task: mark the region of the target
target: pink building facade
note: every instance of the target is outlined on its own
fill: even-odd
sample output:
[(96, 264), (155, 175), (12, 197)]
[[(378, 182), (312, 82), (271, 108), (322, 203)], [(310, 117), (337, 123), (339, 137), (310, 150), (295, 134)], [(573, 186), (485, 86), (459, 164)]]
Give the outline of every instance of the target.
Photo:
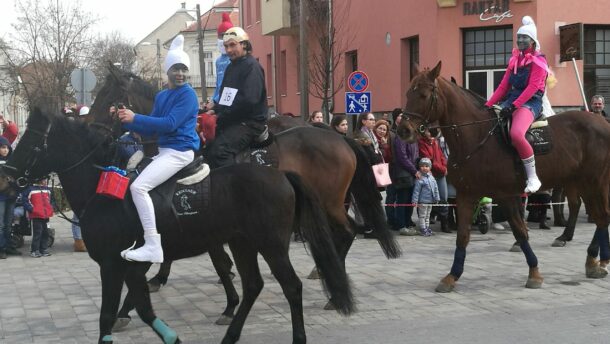
[[(583, 1), (565, 0), (448, 0), (384, 0), (368, 1), (334, 0), (334, 8), (343, 9), (332, 17), (343, 19), (335, 24), (338, 30), (338, 39), (346, 42), (335, 75), (335, 84), (343, 86), (334, 97), (334, 113), (345, 113), (346, 77), (356, 69), (368, 74), (372, 109), (376, 113), (389, 111), (397, 107), (404, 107), (406, 100), (405, 95), (416, 67), (433, 67), (442, 60), (441, 75), (446, 78), (454, 77), (458, 84), (473, 90), (485, 97), (489, 96), (500, 81), (515, 41), (515, 35), (525, 14), (531, 16), (536, 22), (541, 50), (546, 56), (550, 66), (559, 82), (547, 95), (557, 110), (584, 106), (572, 62), (559, 62), (560, 48), (559, 26), (582, 22), (584, 30), (583, 59), (577, 61), (577, 68), (582, 78), (587, 100), (594, 94), (610, 95), (610, 0)], [(300, 95), (298, 82), (299, 50), (298, 27), (292, 23), (292, 34), (262, 35), (260, 0), (241, 0), (243, 21), (254, 47), (254, 53), (266, 72), (269, 103), (278, 113), (299, 113)], [(319, 109), (321, 101), (310, 95), (309, 110)]]

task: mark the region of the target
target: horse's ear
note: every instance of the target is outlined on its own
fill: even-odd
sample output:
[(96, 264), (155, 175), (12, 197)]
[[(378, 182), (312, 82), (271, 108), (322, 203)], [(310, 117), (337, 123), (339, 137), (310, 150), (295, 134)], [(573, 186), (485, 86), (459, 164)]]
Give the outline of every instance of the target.
[(120, 80), (121, 74), (121, 72), (118, 67), (114, 65), (111, 61), (107, 61), (109, 74), (113, 76), (116, 80)]
[(436, 80), (440, 75), (441, 66), (442, 64), (440, 60), (438, 63), (428, 74), (429, 79), (432, 81)]
[(413, 66), (413, 71), (415, 72), (414, 75), (416, 75), (420, 73), (420, 70), (419, 63), (414, 63)]

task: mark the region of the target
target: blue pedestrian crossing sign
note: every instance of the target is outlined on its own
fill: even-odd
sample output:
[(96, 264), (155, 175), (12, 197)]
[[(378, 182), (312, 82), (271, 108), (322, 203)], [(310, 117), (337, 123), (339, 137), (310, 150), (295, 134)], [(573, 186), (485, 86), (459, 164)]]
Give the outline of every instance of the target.
[(359, 114), (365, 112), (371, 111), (371, 92), (345, 92), (345, 110), (346, 114)]

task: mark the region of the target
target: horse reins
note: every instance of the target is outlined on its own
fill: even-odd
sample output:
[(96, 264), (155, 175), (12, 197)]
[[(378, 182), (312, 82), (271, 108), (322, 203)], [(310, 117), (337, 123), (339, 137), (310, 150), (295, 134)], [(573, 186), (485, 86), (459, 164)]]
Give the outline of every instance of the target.
[[(480, 124), (495, 121), (495, 123), (482, 140), (463, 160), (464, 163), (469, 160), (479, 149), (483, 147), (488, 140), (494, 133), (496, 129), (500, 124), (500, 118), (498, 117), (482, 120), (478, 120), (464, 123), (456, 124), (442, 125), (430, 126), (429, 115), (425, 116), (415, 112), (403, 111), (404, 114), (421, 119), (423, 123), (416, 129), (422, 136), (426, 130), (435, 129), (443, 129), (450, 128), (457, 138), (460, 138), (458, 128)], [(433, 112), (433, 111), (438, 109), (438, 81), (435, 79), (432, 92), (429, 109), (427, 113)], [(456, 162), (452, 164), (454, 168), (458, 169), (458, 163)], [(409, 121), (408, 117), (404, 120)]]

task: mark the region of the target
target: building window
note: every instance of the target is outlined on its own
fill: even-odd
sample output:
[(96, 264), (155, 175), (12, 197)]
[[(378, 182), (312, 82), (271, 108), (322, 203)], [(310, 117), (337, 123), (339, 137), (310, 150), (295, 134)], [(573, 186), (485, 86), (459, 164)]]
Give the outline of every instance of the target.
[(463, 59), (465, 87), (475, 92), (485, 98), (489, 98), (502, 79), (505, 70), (512, 53), (513, 39), (512, 35), (513, 31), (512, 27), (506, 27), (481, 28), (473, 29), (467, 29), (463, 31), (463, 49), (464, 61)]
[(215, 70), (214, 63), (215, 62), (206, 62), (207, 67), (206, 68), (206, 75), (210, 76), (214, 76), (215, 75), (214, 68)]
[[(353, 72), (358, 70), (358, 60), (357, 51), (350, 51), (345, 53), (345, 74), (346, 78)], [(349, 90), (347, 81), (345, 84), (345, 90)]]
[(346, 52), (346, 66), (348, 70), (349, 73), (353, 72), (358, 70), (358, 58), (357, 51), (349, 51), (351, 52)]
[(512, 27), (498, 28), (494, 28), (467, 30), (464, 31), (464, 64), (466, 68), (494, 67), (501, 66), (505, 67), (511, 55), (513, 42), (512, 31)]
[(600, 94), (606, 99), (610, 99), (610, 26), (593, 26), (585, 25), (584, 30), (584, 89), (588, 102), (593, 95)]
[(419, 38), (418, 36), (408, 39), (409, 45), (409, 62), (410, 80), (412, 80), (415, 75), (416, 75), (418, 66), (419, 66)]
[(281, 95), (287, 95), (287, 65), (286, 50), (282, 50), (280, 54), (280, 89)]

